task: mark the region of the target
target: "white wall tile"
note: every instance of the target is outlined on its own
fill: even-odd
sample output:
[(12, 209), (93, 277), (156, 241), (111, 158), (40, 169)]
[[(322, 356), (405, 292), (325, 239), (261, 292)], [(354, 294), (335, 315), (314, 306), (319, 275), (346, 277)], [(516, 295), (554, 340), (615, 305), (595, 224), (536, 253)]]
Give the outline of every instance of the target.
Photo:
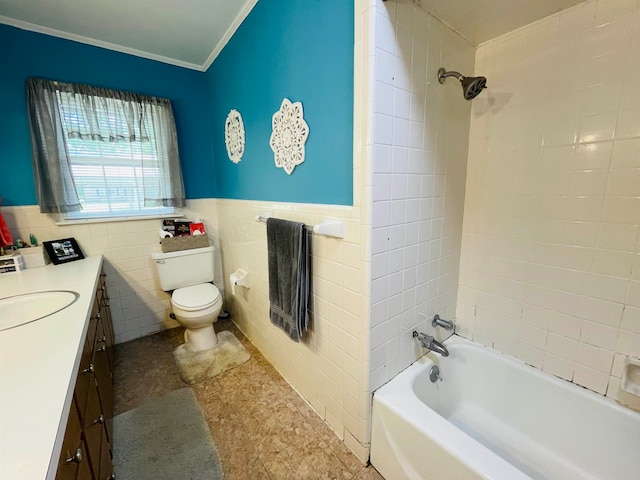
[[(518, 310), (522, 312), (521, 321), (533, 328), (548, 331), (547, 342), (522, 326), (516, 342), (544, 351), (542, 369), (603, 394), (607, 392), (613, 359), (626, 354), (640, 355), (638, 307), (640, 292), (635, 275), (640, 275), (639, 251), (640, 205), (640, 118), (637, 114), (640, 65), (634, 44), (640, 36), (640, 3), (632, 1), (614, 2), (591, 0), (478, 47), (475, 70), (488, 78), (489, 88), (473, 101), (463, 231), (464, 239), (461, 258), (460, 277), (466, 293), (458, 299), (458, 313), (482, 308), (483, 316), (466, 315), (464, 332), (476, 341), (492, 344), (497, 338), (501, 348), (515, 349), (518, 355), (533, 355), (533, 365), (539, 366), (539, 354), (511, 346), (503, 337), (511, 324), (519, 325)], [(509, 283), (496, 280), (496, 265), (507, 260), (516, 262), (524, 276), (524, 295), (520, 300), (508, 291)], [(520, 304), (508, 305), (508, 316), (492, 298), (507, 298)], [(503, 324), (483, 321), (488, 317), (503, 318)], [(563, 79), (560, 85), (556, 82), (558, 71)], [(616, 73), (612, 74), (612, 65), (619, 65)], [(520, 72), (522, 78), (514, 78), (514, 72)], [(530, 51), (539, 53), (531, 60)]]
[[(384, 363), (380, 352), (376, 364), (371, 365), (371, 387), (375, 388), (415, 360), (420, 353), (409, 335), (418, 322), (413, 314), (417, 308), (428, 311), (429, 316), (437, 313), (454, 315), (460, 255), (461, 231), (447, 232), (446, 249), (441, 248), (445, 225), (461, 225), (466, 167), (467, 139), (469, 135), (470, 104), (464, 101), (453, 82), (442, 86), (435, 81), (442, 57), (450, 59), (455, 50), (458, 63), (454, 67), (473, 73), (475, 49), (454, 34), (443, 34), (448, 28), (411, 2), (397, 4), (397, 15), (394, 23), (385, 15), (378, 14), (378, 23), (383, 30), (376, 35), (377, 59), (381, 64), (376, 72), (377, 80), (393, 86), (393, 141), (391, 173), (387, 161), (388, 151), (382, 146), (389, 141), (388, 133), (375, 130), (372, 138), (376, 155), (385, 159), (377, 161), (373, 192), (374, 204), (372, 310), (376, 348), (385, 347)], [(388, 112), (390, 95), (386, 93), (375, 110)], [(389, 24), (396, 32), (396, 47), (391, 49), (386, 42), (390, 39)], [(393, 83), (389, 81), (387, 73), (391, 68), (390, 52), (395, 55)], [(450, 90), (451, 100), (448, 104), (439, 101), (446, 89)], [(437, 129), (439, 116), (444, 126), (446, 117), (447, 129)], [(381, 305), (386, 299), (386, 309), (384, 320)], [(430, 331), (434, 328), (424, 322), (424, 329)], [(435, 151), (439, 131), (440, 143)]]

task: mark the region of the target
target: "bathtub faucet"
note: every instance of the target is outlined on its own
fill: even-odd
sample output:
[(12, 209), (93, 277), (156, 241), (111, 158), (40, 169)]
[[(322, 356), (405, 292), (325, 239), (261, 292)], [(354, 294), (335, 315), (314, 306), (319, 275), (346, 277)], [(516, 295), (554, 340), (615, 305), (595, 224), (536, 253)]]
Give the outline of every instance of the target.
[(429, 350), (440, 354), (444, 357), (448, 357), (449, 353), (446, 347), (442, 344), (434, 339), (434, 337), (413, 330), (413, 337), (418, 339), (418, 340), (423, 347)]

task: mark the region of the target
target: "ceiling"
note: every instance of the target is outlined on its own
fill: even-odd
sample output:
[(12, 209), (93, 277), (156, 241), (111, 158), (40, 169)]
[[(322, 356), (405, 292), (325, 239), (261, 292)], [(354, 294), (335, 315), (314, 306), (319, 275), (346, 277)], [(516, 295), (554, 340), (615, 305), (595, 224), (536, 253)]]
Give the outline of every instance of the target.
[(0, 0), (0, 22), (35, 31), (198, 70), (206, 70), (257, 2), (257, 0), (59, 0)]
[(573, 6), (584, 2), (585, 0), (445, 0), (412, 0), (417, 4), (448, 25), (474, 45), (478, 45), (492, 39)]
[[(206, 70), (254, 6), (258, 0), (67, 0), (60, 1), (44, 0), (0, 0), (0, 22), (14, 26), (202, 71)], [(413, 1), (450, 26), (473, 44), (477, 45), (584, 1), (578, 0), (387, 0), (398, 2)]]

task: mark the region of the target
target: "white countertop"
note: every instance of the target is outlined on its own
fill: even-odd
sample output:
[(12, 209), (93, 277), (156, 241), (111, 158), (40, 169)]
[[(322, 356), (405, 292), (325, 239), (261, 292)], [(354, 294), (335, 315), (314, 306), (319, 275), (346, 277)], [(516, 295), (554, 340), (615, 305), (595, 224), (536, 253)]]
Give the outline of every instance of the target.
[(61, 265), (53, 265), (0, 275), (0, 298), (20, 294), (50, 290), (70, 290), (79, 293), (79, 297), (73, 304), (57, 313), (31, 323), (0, 332), (0, 480), (35, 480), (54, 479), (63, 439), (93, 299), (102, 265), (101, 255)]

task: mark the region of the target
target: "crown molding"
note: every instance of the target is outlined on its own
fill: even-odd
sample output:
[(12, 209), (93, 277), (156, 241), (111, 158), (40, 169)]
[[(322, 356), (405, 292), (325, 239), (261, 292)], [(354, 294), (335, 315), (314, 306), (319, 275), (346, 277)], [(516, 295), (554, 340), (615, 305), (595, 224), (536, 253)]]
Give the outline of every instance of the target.
[(244, 5), (229, 27), (225, 32), (204, 63), (201, 70), (205, 71), (209, 68), (215, 59), (220, 53), (245, 19), (249, 14), (259, 0), (249, 0)]

